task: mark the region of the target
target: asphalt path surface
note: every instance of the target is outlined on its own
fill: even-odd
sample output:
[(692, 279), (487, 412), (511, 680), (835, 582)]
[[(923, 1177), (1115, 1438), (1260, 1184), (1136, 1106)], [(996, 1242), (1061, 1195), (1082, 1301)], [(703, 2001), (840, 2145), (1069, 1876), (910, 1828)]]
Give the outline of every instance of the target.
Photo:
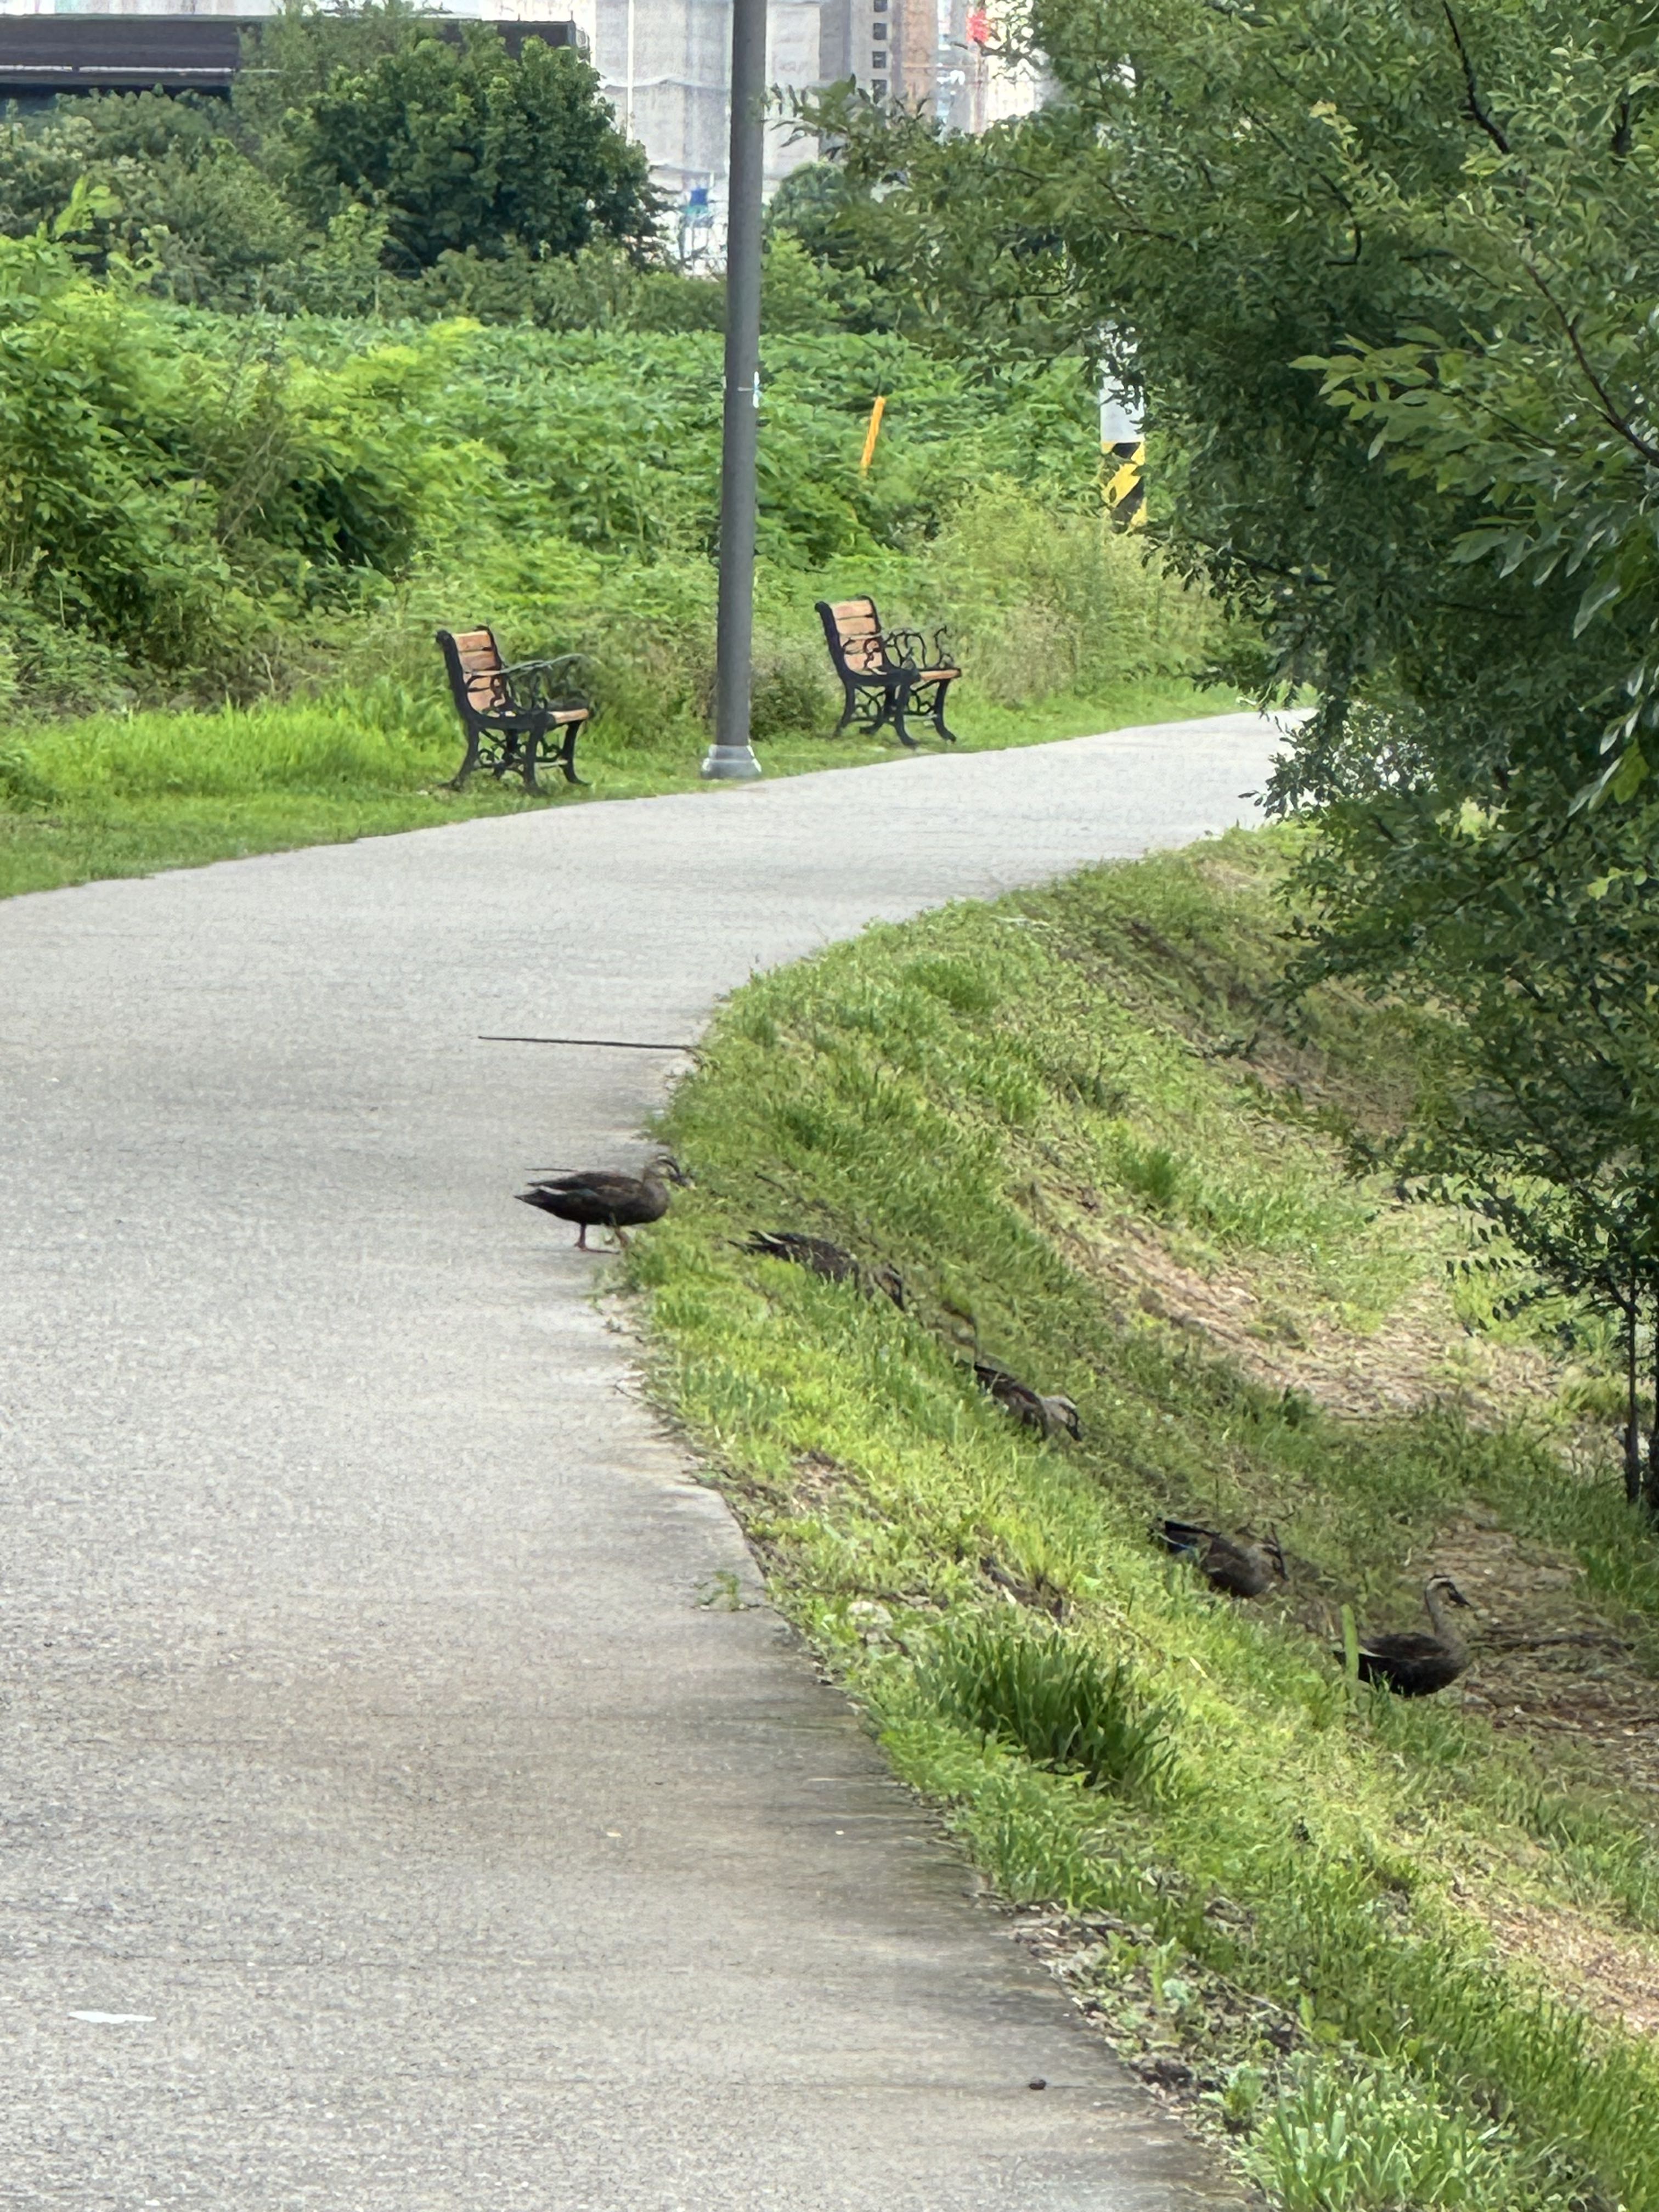
[[(483, 1033), (684, 1041), (750, 971), (954, 896), (980, 896), (1249, 819), (1273, 740), (1240, 715), (1009, 752), (939, 757), (659, 799), (553, 811), (13, 899), (0, 917), (0, 2204), (106, 2212), (182, 2205), (220, 2212), (1152, 2212), (1218, 2199), (1202, 2163), (1080, 2026), (759, 1595), (735, 1525), (638, 1398), (626, 1344), (587, 1293), (599, 1263), (510, 1195), (529, 1170), (640, 1158), (641, 1125), (677, 1063), (665, 1054), (479, 1042)], [(742, 1610), (708, 1603), (738, 1577)]]

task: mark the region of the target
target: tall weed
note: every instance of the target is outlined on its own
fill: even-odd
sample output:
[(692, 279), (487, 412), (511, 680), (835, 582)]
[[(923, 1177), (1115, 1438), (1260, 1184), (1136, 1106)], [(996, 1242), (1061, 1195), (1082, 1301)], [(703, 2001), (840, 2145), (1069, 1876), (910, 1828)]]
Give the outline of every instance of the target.
[(1060, 1632), (1032, 1629), (1013, 1621), (984, 1619), (948, 1625), (918, 1670), (918, 1683), (947, 1716), (983, 1734), (1015, 1745), (1040, 1763), (1079, 1772), (1089, 1785), (1133, 1795), (1152, 1792), (1169, 1776), (1175, 1754), (1168, 1736), (1171, 1710), (1148, 1700), (1121, 1658), (1104, 1663), (1088, 1645)]
[(1508, 2132), (1494, 2122), (1474, 2119), (1424, 2094), (1424, 2085), (1395, 2068), (1346, 2060), (1339, 2071), (1328, 2057), (1302, 2061), (1243, 2154), (1245, 2166), (1282, 2212), (1565, 2212), (1569, 2200), (1519, 2153)]

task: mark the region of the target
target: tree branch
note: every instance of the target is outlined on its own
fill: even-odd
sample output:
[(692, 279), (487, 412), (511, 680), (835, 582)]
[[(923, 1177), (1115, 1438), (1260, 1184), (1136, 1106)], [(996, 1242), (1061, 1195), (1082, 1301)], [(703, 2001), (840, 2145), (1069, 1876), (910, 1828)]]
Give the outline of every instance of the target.
[(1501, 153), (1508, 155), (1510, 149), (1507, 137), (1481, 103), (1473, 64), (1449, 0), (1442, 0), (1443, 10), (1459, 58), (1465, 83), (1465, 111), (1470, 119), (1487, 136)]
[(1566, 313), (1531, 259), (1523, 256), (1523, 264), (1532, 282), (1561, 324), (1581, 371), (1595, 398), (1606, 422), (1650, 465), (1659, 467), (1659, 448), (1643, 437), (1626, 416), (1621, 414), (1589, 361), (1573, 320)]

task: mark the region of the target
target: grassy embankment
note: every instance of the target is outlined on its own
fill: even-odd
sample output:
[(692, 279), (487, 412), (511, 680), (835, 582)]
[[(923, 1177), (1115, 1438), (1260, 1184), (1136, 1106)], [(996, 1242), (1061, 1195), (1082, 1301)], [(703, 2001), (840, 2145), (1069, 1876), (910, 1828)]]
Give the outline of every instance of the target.
[[(121, 336), (123, 374), (88, 386), (108, 419), (87, 454), (74, 544), (57, 545), (58, 507), (40, 517), (28, 597), (0, 592), (0, 893), (442, 822), (479, 812), (696, 787), (712, 684), (720, 392), (717, 335), (667, 337), (211, 316), (111, 298), (59, 271), (63, 290), (27, 321), (27, 365), (49, 344), (76, 362)], [(967, 747), (1019, 744), (1233, 705), (1193, 683), (1220, 641), (1216, 615), (1103, 523), (1095, 402), (1079, 365), (982, 379), (894, 339), (830, 336), (767, 341), (754, 732), (772, 775), (890, 757), (896, 746), (830, 737), (839, 710), (813, 602), (873, 592), (889, 623), (951, 629), (967, 673), (951, 710)], [(580, 751), (587, 794), (558, 783), (538, 802), (479, 780), (465, 796), (445, 791), (461, 750), (432, 632), (489, 621), (511, 659), (583, 651), (601, 714)], [(873, 466), (859, 468), (872, 393), (890, 402)], [(29, 453), (15, 465), (50, 489), (53, 460)], [(106, 483), (104, 464), (136, 453), (133, 482)]]
[[(868, 1711), (900, 1773), (933, 1799), (1105, 2033), (1290, 2212), (1659, 2207), (1659, 1871), (1650, 1825), (1659, 1778), (1659, 1543), (1627, 1516), (1612, 1459), (1603, 1346), (1494, 1324), (1479, 1285), (1449, 1274), (1460, 1224), (1345, 1179), (1334, 1131), (1386, 1122), (1408, 1093), (1424, 1036), (1398, 1015), (1329, 996), (1292, 1028), (1277, 1007), (1279, 841), (1242, 836), (867, 935), (738, 993), (666, 1117), (665, 1134), (698, 1181), (630, 1257), (631, 1281), (648, 1294), (659, 1385), (740, 1514), (781, 1601)], [(1464, 1685), (1419, 1705), (1362, 1690), (1328, 1655), (1349, 1603), (1362, 1624), (1411, 1623), (1427, 1571), (1451, 1570), (1475, 1603), (1480, 1645)], [(1147, 1540), (1154, 1513), (1278, 1528), (1291, 1564), (1285, 1595), (1248, 1607), (1214, 1596)], [(736, 1249), (750, 1226), (812, 1229), (903, 1272), (907, 1310)], [(963, 1360), (979, 1348), (1081, 1407), (1082, 1445), (1040, 1441), (983, 1397)]]

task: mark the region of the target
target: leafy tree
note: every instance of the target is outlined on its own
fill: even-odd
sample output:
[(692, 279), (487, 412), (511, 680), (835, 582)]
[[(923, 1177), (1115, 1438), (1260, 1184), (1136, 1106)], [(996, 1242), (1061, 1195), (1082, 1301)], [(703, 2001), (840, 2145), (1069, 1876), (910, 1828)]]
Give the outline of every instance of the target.
[(1060, 88), (1048, 108), (972, 142), (850, 106), (832, 116), (849, 179), (878, 190), (915, 288), (953, 297), (955, 320), (1010, 349), (1024, 340), (1018, 304), (1141, 390), (1169, 466), (1162, 534), (1175, 561), (1206, 578), (1259, 641), (1243, 672), (1271, 699), (1316, 687), (1316, 712), (1289, 734), (1273, 795), (1320, 822), (1304, 878), (1316, 913), (1308, 972), (1341, 972), (1459, 1011), (1468, 1026), (1462, 1080), (1419, 1124), (1413, 1162), (1453, 1175), (1555, 1281), (1622, 1312), (1633, 1358), (1639, 1309), (1653, 1318), (1656, 1217), (1651, 1090), (1659, 954), (1648, 919), (1659, 833), (1645, 781), (1659, 757), (1659, 558), (1651, 514), (1659, 453), (1649, 398), (1659, 377), (1659, 252), (1650, 215), (1659, 177), (1659, 9), (1587, 13), (1550, 0), (1032, 0), (1026, 29)]
[(0, 125), (0, 232), (20, 237), (63, 217), (79, 183), (95, 188), (80, 202), (71, 236), (85, 267), (102, 274), (114, 258), (143, 265), (155, 289), (183, 301), (228, 306), (252, 306), (264, 297), (267, 273), (294, 259), (307, 245), (304, 222), (232, 132), (223, 104), (148, 93), (97, 96), (61, 104), (40, 126), (14, 119)]
[(336, 73), (362, 74), (385, 57), (404, 52), (433, 26), (434, 10), (410, 0), (284, 0), (273, 15), (243, 28), (243, 66), (232, 88), (232, 106), (239, 137), (252, 146), (276, 140), (285, 116), (325, 90)]
[[(1615, 1316), (1625, 1342), (1626, 1376), (1626, 1494), (1659, 1514), (1659, 918), (1650, 892), (1659, 876), (1659, 820), (1650, 810), (1608, 806), (1538, 826), (1466, 810), (1419, 827), (1407, 867), (1369, 813), (1375, 776), (1362, 744), (1348, 763), (1348, 791), (1329, 806), (1301, 876), (1322, 921), (1305, 972), (1405, 984), (1439, 1016), (1440, 1060), (1394, 1159), (1429, 1195), (1457, 1200), (1484, 1215), (1500, 1240), (1474, 1265), (1513, 1277), (1518, 1254), (1537, 1273), (1509, 1303), (1515, 1309), (1534, 1303), (1545, 1285)], [(1655, 1410), (1645, 1473), (1640, 1454), (1638, 1364), (1643, 1338), (1650, 1343)], [(1399, 717), (1370, 736), (1377, 753), (1398, 751)]]
[(803, 165), (783, 178), (768, 206), (764, 222), (769, 249), (806, 256), (817, 270), (826, 304), (842, 327), (860, 332), (896, 330), (905, 319), (905, 283), (901, 255), (897, 261), (886, 251), (881, 204), (868, 184), (850, 174), (845, 164), (823, 160)]
[(573, 52), (530, 38), (515, 60), (492, 27), (468, 26), (458, 44), (422, 26), (413, 40), (356, 73), (341, 69), (283, 121), (284, 171), (294, 200), (319, 225), (352, 203), (385, 212), (392, 265), (428, 268), (446, 252), (499, 255), (514, 243), (534, 253), (570, 255), (599, 235), (644, 252), (651, 240), (657, 209), (642, 150), (622, 137), (599, 95), (598, 75)]

